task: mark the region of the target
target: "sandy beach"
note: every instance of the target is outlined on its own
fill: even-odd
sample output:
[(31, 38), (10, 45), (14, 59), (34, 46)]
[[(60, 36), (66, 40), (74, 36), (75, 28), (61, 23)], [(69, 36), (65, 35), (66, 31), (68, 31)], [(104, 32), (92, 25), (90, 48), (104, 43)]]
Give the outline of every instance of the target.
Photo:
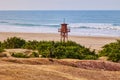
[[(120, 39), (120, 37), (98, 37), (84, 36), (69, 36), (69, 40), (75, 41), (76, 42), (84, 46), (89, 48), (94, 49), (97, 51), (101, 49), (102, 46), (109, 43), (114, 42), (117, 40), (115, 39)], [(9, 32), (0, 32), (0, 41), (2, 41), (8, 38), (8, 37), (12, 37), (17, 36), (15, 37), (20, 37), (26, 40), (39, 40), (37, 41), (41, 40), (45, 40), (50, 41), (48, 40), (53, 41), (59, 41), (60, 39), (60, 35), (59, 34), (49, 33), (23, 33)]]

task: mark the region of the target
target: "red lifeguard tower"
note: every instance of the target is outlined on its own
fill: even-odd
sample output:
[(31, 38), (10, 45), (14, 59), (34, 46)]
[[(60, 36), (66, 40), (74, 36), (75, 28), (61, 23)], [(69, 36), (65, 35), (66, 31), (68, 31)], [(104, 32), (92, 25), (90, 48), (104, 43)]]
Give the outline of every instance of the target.
[(61, 28), (57, 30), (59, 31), (57, 32), (60, 32), (61, 38), (60, 40), (63, 42), (66, 42), (64, 41), (68, 40), (68, 32), (70, 32), (70, 29), (66, 26), (69, 25), (65, 23), (65, 19), (63, 24), (61, 24)]

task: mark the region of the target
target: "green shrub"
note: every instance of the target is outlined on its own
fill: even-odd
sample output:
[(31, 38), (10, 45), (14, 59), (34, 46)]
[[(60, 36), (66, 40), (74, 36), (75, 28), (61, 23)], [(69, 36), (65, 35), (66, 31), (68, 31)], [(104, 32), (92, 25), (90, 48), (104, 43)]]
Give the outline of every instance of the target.
[(89, 60), (93, 59), (94, 60), (98, 59), (98, 56), (96, 55), (86, 55), (84, 58), (84, 59)]
[(53, 58), (58, 58), (58, 59), (62, 58), (66, 58), (65, 51), (66, 53), (66, 49), (65, 46), (59, 46), (55, 48), (54, 49), (53, 55), (52, 53)]
[(44, 42), (40, 44), (39, 43), (38, 49), (39, 53), (43, 56), (41, 57), (50, 57), (50, 53), (52, 48), (52, 45), (50, 43), (46, 42), (47, 43)]
[(107, 59), (115, 62), (118, 62), (120, 59), (120, 40), (117, 40), (116, 42), (108, 44), (104, 46), (103, 47), (103, 51), (102, 49), (99, 53), (99, 56), (107, 56), (109, 58)]
[(18, 58), (28, 58), (28, 56), (26, 54), (22, 53), (12, 53), (11, 57), (12, 56)]
[(3, 44), (0, 42), (0, 53), (3, 52), (4, 52)]
[(20, 38), (14, 37), (10, 37), (12, 38), (8, 38), (7, 40), (4, 40), (3, 44), (4, 48), (20, 48), (24, 45), (26, 41)]
[(120, 53), (110, 53), (108, 56), (108, 60), (112, 60), (114, 62), (118, 62), (120, 59)]
[(28, 49), (36, 50), (38, 46), (39, 42), (35, 40), (31, 41), (29, 41), (24, 44), (23, 47), (23, 48)]
[[(29, 56), (25, 55), (27, 54), (19, 53), (13, 53), (12, 56), (15, 57), (23, 58), (34, 57), (39, 57), (40, 54), (41, 56), (42, 57), (51, 58), (55, 58), (59, 59), (64, 58), (82, 59), (97, 59), (98, 57), (95, 53), (94, 49), (93, 51), (89, 51), (91, 50), (89, 48), (85, 48), (85, 47), (72, 41), (62, 42), (46, 41), (26, 41), (20, 38), (14, 37), (11, 38), (9, 38), (2, 43), (0, 43), (2, 46), (2, 47), (9, 48), (23, 48), (27, 49), (38, 50), (38, 53), (34, 52)], [(0, 46), (1, 50), (2, 50), (2, 49)]]
[(3, 52), (4, 52), (4, 50), (1, 46), (0, 48), (0, 53)]
[(65, 42), (55, 42), (51, 41), (53, 42), (46, 42), (42, 43), (38, 46), (38, 50), (41, 56), (42, 54), (42, 57), (48, 57), (61, 59), (59, 58), (67, 58), (82, 59), (97, 59), (98, 58), (96, 54), (95, 55), (95, 51), (91, 51), (87, 48), (85, 48), (85, 47), (80, 45), (76, 43), (71, 41)]
[(35, 52), (33, 52), (29, 57), (35, 58), (33, 57), (39, 57), (39, 53)]

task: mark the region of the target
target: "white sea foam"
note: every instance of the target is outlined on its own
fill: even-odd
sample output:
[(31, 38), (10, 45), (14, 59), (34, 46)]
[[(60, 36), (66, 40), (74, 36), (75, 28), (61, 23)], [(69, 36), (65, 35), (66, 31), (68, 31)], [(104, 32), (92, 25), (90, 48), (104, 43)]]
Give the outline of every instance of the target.
[(70, 26), (68, 27), (75, 28), (84, 28), (88, 29), (86, 28), (95, 29), (109, 29), (116, 30), (120, 30), (120, 26), (118, 26), (120, 25), (116, 26), (112, 24), (106, 23), (72, 23), (68, 25)]
[(53, 28), (41, 26), (42, 27), (37, 26), (39, 27), (35, 26), (30, 27), (26, 26), (27, 27), (23, 26), (19, 26), (9, 25), (0, 25), (0, 32), (23, 32), (30, 33), (28, 32), (37, 33), (54, 33), (55, 30), (52, 30)]
[[(74, 24), (69, 24), (71, 31), (69, 34), (73, 35), (77, 35), (82, 36), (80, 35), (87, 36), (119, 36), (120, 38), (120, 30), (119, 26), (114, 26), (111, 24), (104, 24), (88, 23), (76, 23)], [(31, 27), (26, 26), (22, 26), (8, 25), (0, 25), (0, 32), (18, 32), (33, 33), (58, 33), (58, 27), (52, 27), (48, 25), (49, 26), (29, 26)], [(112, 28), (107, 28), (110, 27)], [(118, 28), (113, 28), (116, 27)], [(60, 27), (60, 24), (59, 25)], [(86, 27), (87, 26), (89, 27)]]

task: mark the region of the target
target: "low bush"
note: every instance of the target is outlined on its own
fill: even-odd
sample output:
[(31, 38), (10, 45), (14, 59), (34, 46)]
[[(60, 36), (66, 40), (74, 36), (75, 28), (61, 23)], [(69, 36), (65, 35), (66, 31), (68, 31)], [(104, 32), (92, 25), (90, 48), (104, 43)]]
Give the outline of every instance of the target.
[(31, 52), (33, 53), (29, 56), (30, 58), (39, 57), (39, 53), (35, 52)]
[(42, 44), (38, 46), (38, 50), (39, 52), (42, 56), (43, 57), (48, 57), (61, 59), (59, 58), (67, 58), (82, 59), (97, 59), (98, 57), (95, 53), (95, 51), (91, 51), (87, 48), (85, 48), (85, 47), (78, 44), (74, 42), (70, 41), (66, 42), (52, 42), (42, 43)]
[(10, 37), (12, 38), (8, 38), (7, 40), (4, 40), (3, 45), (3, 47), (8, 49), (9, 47), (9, 49), (14, 48), (21, 48), (26, 42), (26, 41), (20, 38), (14, 37)]
[(39, 43), (38, 41), (34, 40), (33, 41), (29, 41), (24, 44), (23, 47), (23, 48), (28, 49), (36, 50)]
[(11, 57), (12, 56), (18, 58), (28, 58), (28, 56), (26, 54), (22, 53), (12, 53)]
[(104, 46), (103, 47), (103, 51), (102, 49), (99, 53), (99, 56), (107, 56), (108, 57), (108, 61), (109, 60), (116, 62), (120, 61), (120, 40), (117, 40), (116, 42), (108, 44)]
[[(55, 58), (59, 59), (64, 58), (82, 59), (97, 59), (98, 57), (95, 53), (94, 49), (93, 51), (89, 51), (91, 50), (89, 48), (85, 48), (85, 47), (72, 41), (62, 42), (46, 41), (35, 41), (37, 40), (30, 41), (26, 41), (20, 38), (14, 37), (10, 38), (9, 38), (2, 43), (1, 43), (4, 48), (12, 48), (10, 49), (17, 48), (23, 48), (27, 49), (38, 50), (39, 53), (34, 52), (28, 57), (39, 57), (40, 54), (42, 57), (51, 58)], [(15, 53), (11, 55), (14, 57), (27, 58), (28, 56), (22, 53)]]
[(4, 52), (4, 50), (1, 46), (0, 48), (0, 53), (3, 52)]
[(3, 44), (0, 42), (0, 53), (3, 52), (4, 52)]

